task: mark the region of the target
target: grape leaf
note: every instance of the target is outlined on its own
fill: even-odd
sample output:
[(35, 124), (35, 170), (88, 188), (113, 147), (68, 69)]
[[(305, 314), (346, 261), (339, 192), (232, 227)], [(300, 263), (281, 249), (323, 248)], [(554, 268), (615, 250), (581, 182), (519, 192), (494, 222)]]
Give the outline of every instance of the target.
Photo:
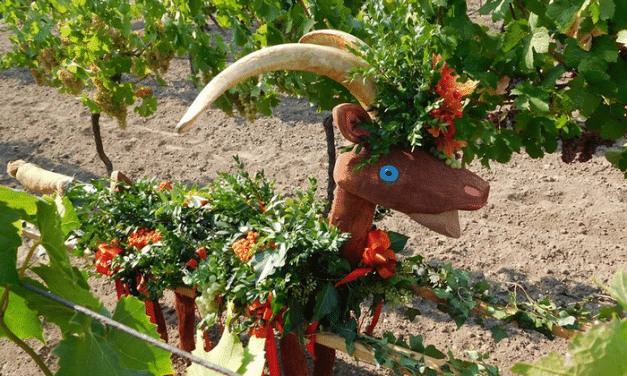
[[(155, 375), (164, 375), (173, 373), (172, 364), (170, 358), (170, 353), (164, 350), (154, 347), (143, 341), (115, 329), (111, 329), (108, 339), (118, 353), (121, 367), (140, 370), (146, 369)], [(154, 338), (158, 339), (159, 335), (156, 330), (156, 325), (151, 323), (149, 318), (145, 313), (145, 305), (135, 297), (123, 297), (117, 304), (115, 312), (112, 319), (123, 324), (133, 328)]]
[(492, 21), (497, 21), (501, 19), (508, 13), (510, 9), (509, 7), (513, 0), (493, 0), (491, 1), (487, 1), (486, 4), (481, 7), (479, 11), (481, 15), (486, 15), (492, 13)]
[(403, 251), (407, 242), (409, 238), (406, 236), (392, 231), (388, 231), (389, 238), (391, 243), (390, 249), (394, 250), (394, 252), (399, 253)]
[(84, 335), (78, 336), (69, 336), (63, 339), (52, 353), (59, 357), (58, 365), (59, 369), (55, 375), (58, 376), (128, 376), (132, 375), (141, 376), (148, 376), (152, 374), (146, 370), (130, 370), (122, 368), (115, 348), (101, 337), (97, 336), (92, 333), (85, 333)]
[(72, 269), (64, 242), (65, 237), (61, 228), (61, 219), (53, 200), (49, 197), (42, 200), (37, 200), (37, 226), (41, 233), (40, 241), (42, 245), (48, 253), (52, 264), (70, 275)]
[[(10, 291), (7, 309), (4, 314), (4, 320), (6, 325), (11, 332), (21, 339), (28, 338), (36, 338), (45, 344), (45, 340), (43, 336), (43, 326), (37, 314), (27, 306), (27, 301), (22, 297)], [(0, 296), (3, 296), (5, 292), (4, 288), (0, 286)], [(6, 335), (0, 327), (0, 338)]]
[(490, 329), (492, 337), (496, 344), (497, 343), (501, 341), (501, 340), (508, 337), (507, 331), (501, 326), (500, 325), (496, 325)]
[(609, 292), (618, 302), (624, 309), (627, 309), (627, 273), (624, 271), (618, 271), (614, 276), (609, 287)]
[(571, 369), (574, 375), (625, 375), (627, 372), (627, 348), (624, 343), (627, 343), (627, 320), (623, 319), (614, 321), (606, 325), (595, 327), (585, 334), (576, 336), (569, 346), (569, 351), (573, 356), (572, 361), (573, 365)]
[[(72, 328), (70, 322), (76, 314), (75, 311), (40, 295), (20, 287), (21, 288), (13, 288), (13, 291), (24, 298), (31, 309), (37, 312), (38, 316), (42, 316), (46, 318), (46, 321), (58, 326), (63, 335), (72, 332)], [(26, 278), (23, 281), (44, 290), (47, 288), (44, 285), (37, 281)]]
[[(623, 150), (618, 149), (612, 150), (607, 151), (605, 155), (607, 160), (613, 165), (618, 168), (622, 171), (627, 171), (627, 148), (623, 148)], [(625, 172), (625, 178), (627, 178), (627, 172)]]
[[(14, 285), (19, 283), (19, 278), (17, 268), (17, 250), (22, 242), (19, 233), (19, 221), (20, 217), (16, 211), (9, 207), (5, 201), (0, 201), (0, 227), (3, 231), (0, 231), (0, 284), (12, 284)], [(0, 187), (0, 194), (7, 188)]]
[[(226, 327), (219, 342), (215, 348), (209, 352), (205, 352), (200, 345), (192, 353), (210, 362), (218, 365), (235, 372), (242, 373), (247, 376), (260, 376), (263, 372), (265, 364), (265, 338), (250, 337), (247, 349), (243, 347), (240, 340), (236, 334), (232, 333), (228, 327)], [(188, 369), (187, 376), (217, 376), (221, 374), (193, 363)], [(202, 331), (197, 331), (197, 342), (202, 343)]]
[(530, 376), (562, 376), (567, 375), (563, 358), (557, 353), (553, 352), (548, 355), (537, 362), (532, 364), (517, 363), (510, 369), (513, 373)]
[(51, 292), (75, 303), (93, 310), (98, 311), (102, 304), (98, 299), (93, 296), (87, 286), (87, 288), (73, 278), (75, 274), (69, 275), (56, 268), (46, 265), (42, 265), (30, 269), (34, 272), (45, 282)]
[(581, 9), (584, 4), (584, 0), (557, 0), (550, 3), (547, 7), (547, 16), (554, 21), (562, 32), (567, 32), (571, 27), (575, 20), (575, 16)]
[(80, 222), (72, 204), (69, 199), (65, 196), (56, 196), (54, 200), (59, 214), (61, 218), (61, 228), (64, 240), (68, 236), (71, 231), (80, 227)]
[(316, 298), (316, 305), (314, 311), (315, 315), (314, 316), (313, 322), (317, 321), (334, 311), (337, 306), (339, 301), (339, 297), (337, 291), (332, 283), (328, 283), (324, 290), (319, 292)]

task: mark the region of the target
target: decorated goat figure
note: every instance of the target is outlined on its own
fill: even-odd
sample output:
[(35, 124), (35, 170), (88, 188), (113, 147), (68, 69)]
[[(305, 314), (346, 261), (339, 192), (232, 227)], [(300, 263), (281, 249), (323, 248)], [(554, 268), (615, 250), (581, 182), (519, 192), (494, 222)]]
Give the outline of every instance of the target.
[[(368, 144), (363, 142), (370, 132), (362, 126), (377, 115), (368, 112), (375, 98), (376, 88), (372, 80), (361, 78), (348, 79), (351, 68), (367, 66), (366, 62), (349, 51), (346, 46), (356, 47), (362, 42), (347, 33), (325, 30), (306, 34), (298, 44), (286, 44), (266, 48), (250, 54), (231, 65), (212, 80), (199, 95), (178, 125), (177, 130), (181, 133), (188, 129), (198, 116), (229, 88), (248, 78), (267, 72), (281, 70), (302, 70), (324, 75), (344, 85), (361, 104), (341, 104), (333, 110), (334, 122), (342, 134), (349, 142), (362, 145), (358, 154), (355, 149), (339, 155), (334, 170), (334, 178), (337, 184), (329, 222), (341, 230), (351, 234), (350, 239), (341, 247), (341, 254), (354, 268), (360, 262), (373, 221), (376, 204), (408, 214), (412, 219), (437, 232), (452, 237), (460, 237), (458, 210), (477, 210), (486, 204), (490, 186), (475, 174), (465, 169), (451, 168), (430, 153), (419, 148), (411, 149), (395, 148), (387, 155), (381, 156), (375, 164), (366, 164), (356, 171), (355, 166), (370, 155)], [(308, 375), (309, 371), (304, 353), (295, 334), (287, 334), (281, 339), (282, 363), (284, 375)], [(335, 350), (316, 344), (314, 354), (314, 375), (331, 375), (335, 360)]]

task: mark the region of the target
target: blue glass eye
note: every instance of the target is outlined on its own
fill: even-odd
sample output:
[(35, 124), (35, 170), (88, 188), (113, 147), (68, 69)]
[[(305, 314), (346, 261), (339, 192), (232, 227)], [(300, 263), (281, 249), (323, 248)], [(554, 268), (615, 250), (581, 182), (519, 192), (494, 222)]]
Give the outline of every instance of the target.
[(381, 179), (385, 182), (389, 183), (393, 183), (398, 179), (399, 175), (398, 169), (395, 167), (391, 165), (384, 165), (380, 170), (379, 175)]

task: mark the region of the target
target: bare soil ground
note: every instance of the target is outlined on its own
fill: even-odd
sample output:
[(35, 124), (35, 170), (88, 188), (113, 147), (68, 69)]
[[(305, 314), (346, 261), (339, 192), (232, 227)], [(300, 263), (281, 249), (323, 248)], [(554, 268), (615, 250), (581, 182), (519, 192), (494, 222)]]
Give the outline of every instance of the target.
[[(517, 154), (508, 165), (493, 164), (489, 170), (475, 163), (470, 168), (492, 184), (488, 205), (479, 211), (462, 213), (462, 238), (452, 239), (431, 232), (398, 213), (386, 218), (379, 227), (409, 235), (408, 252), (421, 254), (432, 264), (452, 263), (455, 268), (469, 270), (474, 280), (486, 280), (498, 291), (516, 284), (525, 288), (533, 298), (547, 296), (560, 303), (567, 304), (601, 292), (592, 277), (605, 284), (616, 271), (627, 267), (627, 180), (600, 156), (585, 164), (564, 165), (556, 154), (537, 160)], [(318, 178), (320, 198), (324, 197), (327, 164), (326, 147), (322, 124), (326, 113), (318, 113), (303, 100), (285, 98), (273, 117), (263, 118), (251, 124), (240, 118), (230, 118), (215, 109), (208, 111), (187, 134), (180, 136), (173, 132), (173, 128), (199, 91), (185, 78), (189, 69), (185, 59), (176, 59), (166, 78), (169, 86), (155, 89), (160, 101), (156, 115), (144, 119), (131, 113), (127, 130), (121, 130), (113, 120), (102, 117), (104, 145), (116, 168), (134, 179), (145, 176), (205, 184), (215, 178), (218, 171), (234, 171), (231, 155), (238, 154), (249, 171), (265, 170), (267, 176), (276, 179), (278, 188), (286, 193), (306, 186), (310, 174)], [(37, 86), (29, 71), (12, 69), (0, 73), (0, 167), (15, 159), (23, 159), (84, 181), (105, 175), (105, 170), (96, 153), (87, 109), (75, 98), (57, 93), (55, 89)], [(423, 313), (411, 323), (404, 318), (402, 310), (386, 309), (376, 332), (392, 330), (400, 334), (423, 335), (426, 343), (462, 356), (467, 349), (490, 353), (489, 363), (500, 365), (503, 375), (516, 361), (532, 362), (552, 351), (567, 352), (567, 341), (561, 339), (549, 340), (539, 334), (507, 326), (509, 337), (496, 344), (489, 331), (495, 323), (489, 320), (471, 320), (459, 329), (447, 315), (439, 312), (433, 303), (416, 298), (414, 304)], [(0, 376), (27, 376), (41, 374), (33, 362), (12, 343), (3, 338), (0, 342)], [(367, 375), (388, 374), (383, 370), (343, 357), (336, 366), (336, 375)], [(57, 361), (50, 353), (59, 339), (59, 334), (52, 326), (46, 326), (47, 344), (30, 343), (53, 366)], [(111, 309), (115, 299), (113, 286), (103, 279), (93, 280), (94, 290)], [(171, 296), (166, 296), (166, 319), (170, 327), (170, 341), (177, 342), (174, 330), (176, 323)], [(0, 52), (10, 49), (5, 27), (0, 27)], [(1, 167), (0, 185), (19, 187)]]

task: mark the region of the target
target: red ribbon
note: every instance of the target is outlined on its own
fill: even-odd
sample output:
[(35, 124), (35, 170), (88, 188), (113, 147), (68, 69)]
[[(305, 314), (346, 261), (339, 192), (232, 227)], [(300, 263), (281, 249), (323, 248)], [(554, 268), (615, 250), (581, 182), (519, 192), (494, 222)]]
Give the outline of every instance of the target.
[(305, 333), (306, 337), (309, 341), (306, 345), (306, 347), (309, 352), (312, 356), (315, 362), (316, 358), (314, 348), (315, 340), (317, 329), (319, 322), (317, 321), (313, 323), (312, 323), (306, 328)]
[(371, 335), (373, 332), (379, 320), (382, 308), (383, 303), (381, 300), (375, 307), (373, 317), (371, 322), (369, 326), (365, 332), (367, 335)]
[(268, 365), (269, 371), (270, 376), (281, 376), (281, 373), (278, 358), (276, 340), (274, 334), (274, 332), (271, 327), (266, 334), (266, 341), (265, 346)]
[(372, 267), (369, 267), (365, 268), (358, 268), (354, 270), (344, 278), (340, 281), (335, 284), (335, 288), (341, 285), (352, 281), (369, 273), (370, 272), (375, 268)]

